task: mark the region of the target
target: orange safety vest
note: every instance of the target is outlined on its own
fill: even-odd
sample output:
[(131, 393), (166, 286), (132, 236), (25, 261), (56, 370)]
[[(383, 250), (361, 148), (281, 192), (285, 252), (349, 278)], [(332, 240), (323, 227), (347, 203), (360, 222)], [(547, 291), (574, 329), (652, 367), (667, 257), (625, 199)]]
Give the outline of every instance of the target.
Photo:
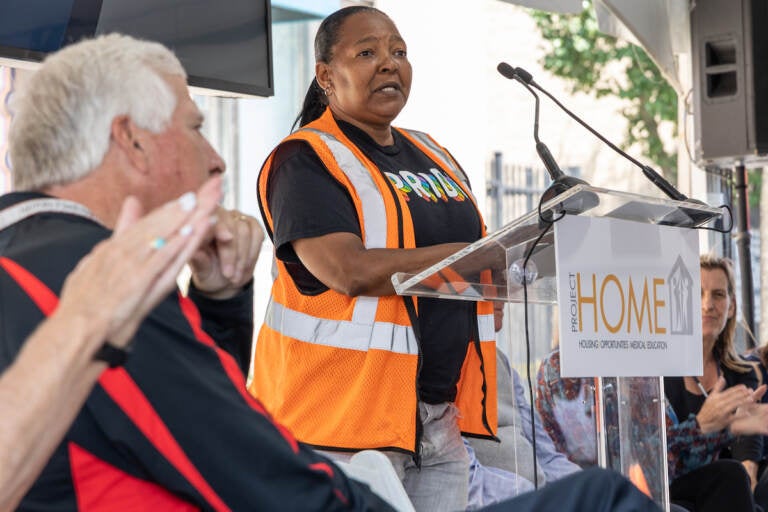
[[(397, 449), (413, 453), (417, 447), (417, 370), (419, 363), (419, 349), (403, 297), (395, 295), (380, 297), (350, 297), (330, 289), (315, 296), (301, 295), (281, 261), (277, 261), (277, 272), (264, 322), (258, 336), (249, 391), (261, 400), (277, 421), (286, 425), (299, 440), (318, 448), (352, 450), (375, 449)], [(309, 143), (334, 178), (346, 188), (356, 209), (365, 246), (369, 248), (415, 248), (414, 227), (404, 197), (388, 185), (387, 179), (363, 153), (344, 135), (327, 109), (321, 117), (289, 136), (284, 140), (303, 140)], [(484, 437), (496, 436), (497, 422), (495, 333), (493, 327), (493, 308), (490, 302), (477, 302), (479, 339), (469, 343), (458, 386), (456, 404), (462, 413), (458, 424), (465, 434)], [(424, 133), (397, 129), (434, 161), (458, 184), (463, 174), (448, 153)], [(258, 179), (259, 202), (270, 233), (274, 222), (267, 206), (266, 193), (274, 155), (273, 151), (262, 168)], [(463, 183), (465, 195), (472, 198), (469, 188)]]

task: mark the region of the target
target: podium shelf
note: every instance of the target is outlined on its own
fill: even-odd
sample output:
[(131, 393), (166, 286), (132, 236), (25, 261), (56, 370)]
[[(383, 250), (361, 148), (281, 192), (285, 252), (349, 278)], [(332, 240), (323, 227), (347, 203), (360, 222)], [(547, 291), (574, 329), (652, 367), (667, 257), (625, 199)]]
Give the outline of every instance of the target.
[[(563, 215), (574, 215), (623, 219), (641, 223), (693, 228), (708, 224), (722, 215), (721, 209), (693, 202), (684, 202), (582, 185), (578, 185), (543, 204), (540, 213), (535, 209), (419, 273), (396, 273), (391, 277), (396, 292), (401, 295), (413, 295), (475, 301), (484, 300), (511, 302), (524, 302), (523, 279), (527, 284), (527, 303), (553, 304), (557, 301), (554, 235), (552, 228), (536, 243), (549, 224), (543, 219), (556, 219)], [(535, 243), (524, 273), (523, 262)]]

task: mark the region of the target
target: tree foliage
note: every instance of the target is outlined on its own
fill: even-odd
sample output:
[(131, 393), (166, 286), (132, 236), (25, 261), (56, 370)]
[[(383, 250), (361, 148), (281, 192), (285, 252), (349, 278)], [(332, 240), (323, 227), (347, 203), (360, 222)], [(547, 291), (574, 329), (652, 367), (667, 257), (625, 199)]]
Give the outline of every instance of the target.
[(748, 196), (750, 208), (756, 209), (759, 208), (762, 188), (762, 182), (764, 178), (764, 173), (766, 168), (749, 169), (747, 179), (749, 188), (749, 192)]
[(531, 14), (548, 47), (542, 63), (545, 69), (566, 81), (572, 92), (581, 92), (593, 95), (598, 98), (610, 95), (622, 98), (626, 105), (621, 111), (628, 123), (624, 139), (619, 145), (625, 148), (635, 145), (669, 178), (675, 178), (677, 162), (676, 153), (666, 151), (660, 133), (660, 128), (664, 120), (672, 123), (673, 133), (677, 131), (677, 95), (642, 48), (627, 42), (620, 41), (599, 31), (591, 0), (584, 0), (585, 9), (578, 15), (564, 15), (532, 10)]

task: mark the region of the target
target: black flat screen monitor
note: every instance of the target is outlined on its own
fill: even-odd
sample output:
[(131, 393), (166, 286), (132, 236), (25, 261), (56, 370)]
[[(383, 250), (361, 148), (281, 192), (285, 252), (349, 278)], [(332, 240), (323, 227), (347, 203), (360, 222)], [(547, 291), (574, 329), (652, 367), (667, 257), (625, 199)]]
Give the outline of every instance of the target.
[(174, 51), (186, 69), (190, 85), (204, 89), (240, 95), (272, 96), (273, 88), (270, 0), (0, 0), (0, 57), (35, 62), (42, 60), (46, 55), (83, 38), (113, 32), (118, 32), (163, 43)]

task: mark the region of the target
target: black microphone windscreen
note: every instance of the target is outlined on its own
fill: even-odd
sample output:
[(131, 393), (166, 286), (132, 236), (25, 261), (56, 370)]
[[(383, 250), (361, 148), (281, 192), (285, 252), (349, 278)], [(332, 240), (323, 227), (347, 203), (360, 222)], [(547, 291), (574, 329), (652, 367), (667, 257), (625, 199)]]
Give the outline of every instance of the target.
[(524, 69), (519, 67), (515, 67), (517, 68), (514, 68), (513, 73), (518, 76), (521, 80), (527, 84), (530, 84), (533, 80), (533, 78), (531, 74)]
[(509, 79), (515, 79), (515, 70), (512, 66), (505, 62), (500, 62), (497, 67), (500, 74)]

